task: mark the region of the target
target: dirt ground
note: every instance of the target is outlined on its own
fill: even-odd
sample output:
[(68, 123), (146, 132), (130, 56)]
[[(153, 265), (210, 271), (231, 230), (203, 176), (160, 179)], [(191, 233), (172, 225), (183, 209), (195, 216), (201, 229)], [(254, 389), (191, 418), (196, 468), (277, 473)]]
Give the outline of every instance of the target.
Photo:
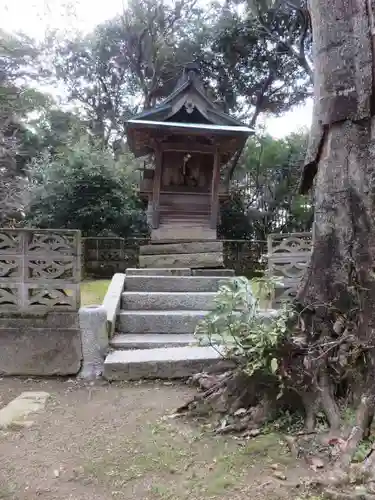
[[(33, 426), (28, 429), (0, 431), (0, 500), (123, 500), (204, 500), (208, 499), (245, 500), (312, 498), (304, 495), (292, 485), (309, 472), (304, 463), (295, 463), (279, 436), (268, 435), (245, 441), (211, 435), (199, 425), (185, 420), (165, 418), (191, 395), (192, 390), (185, 385), (145, 384), (107, 384), (91, 386), (78, 383), (73, 380), (50, 380), (46, 381), (11, 379), (3, 378), (0, 382), (0, 408), (23, 391), (47, 391), (51, 394), (45, 411), (32, 416)], [(275, 463), (287, 479), (283, 481), (274, 477)]]

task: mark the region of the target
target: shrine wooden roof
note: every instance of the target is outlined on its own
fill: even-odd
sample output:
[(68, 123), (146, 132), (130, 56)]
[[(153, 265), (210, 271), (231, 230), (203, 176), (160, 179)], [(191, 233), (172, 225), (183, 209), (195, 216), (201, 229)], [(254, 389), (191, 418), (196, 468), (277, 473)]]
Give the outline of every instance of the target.
[(159, 122), (147, 120), (137, 120), (133, 119), (128, 121), (128, 127), (131, 128), (150, 128), (159, 127), (170, 130), (175, 129), (177, 133), (185, 130), (191, 134), (193, 132), (206, 134), (209, 132), (215, 135), (228, 135), (233, 132), (237, 135), (245, 135), (246, 137), (252, 133), (254, 130), (246, 126), (240, 126), (236, 127), (234, 126), (207, 124), (200, 124), (180, 122)]
[[(163, 140), (162, 135), (169, 138), (175, 133), (181, 135), (197, 136), (206, 135), (211, 142), (215, 142), (215, 136), (221, 135), (221, 141), (225, 140), (224, 135), (230, 142), (232, 150), (234, 146), (237, 149), (243, 146), (248, 136), (254, 131), (238, 120), (223, 112), (208, 96), (205, 90), (197, 66), (189, 65), (185, 69), (175, 89), (163, 102), (151, 109), (137, 115), (127, 122), (127, 134), (129, 147), (137, 157), (153, 152), (155, 148), (155, 141), (159, 142)], [(233, 142), (233, 138), (238, 139)]]

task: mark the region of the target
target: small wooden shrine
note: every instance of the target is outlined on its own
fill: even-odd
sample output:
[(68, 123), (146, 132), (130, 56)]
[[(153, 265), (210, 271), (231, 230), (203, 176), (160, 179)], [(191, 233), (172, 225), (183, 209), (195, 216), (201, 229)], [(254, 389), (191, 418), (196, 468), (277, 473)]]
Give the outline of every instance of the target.
[(228, 186), (223, 185), (222, 180), (225, 173), (225, 166), (237, 151), (243, 147), (248, 137), (253, 131), (242, 123), (225, 113), (208, 97), (196, 66), (190, 65), (185, 68), (174, 91), (160, 104), (136, 116), (127, 122), (127, 134), (129, 147), (136, 157), (151, 155), (155, 157), (154, 168), (144, 170), (140, 188), (141, 197), (148, 203), (148, 216), (152, 231), (151, 235), (152, 241), (179, 240), (215, 240), (220, 203), (228, 194)]

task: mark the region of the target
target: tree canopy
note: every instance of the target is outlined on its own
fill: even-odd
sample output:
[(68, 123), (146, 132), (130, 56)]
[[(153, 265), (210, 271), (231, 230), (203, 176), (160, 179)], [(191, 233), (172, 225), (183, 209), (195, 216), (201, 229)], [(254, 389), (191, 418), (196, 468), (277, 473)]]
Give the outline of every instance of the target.
[(39, 110), (48, 104), (48, 96), (36, 90), (26, 83), (35, 77), (32, 62), (38, 54), (30, 40), (25, 37), (8, 35), (0, 30), (0, 176), (0, 223), (5, 224), (14, 218), (19, 219), (25, 204), (23, 193), (24, 184), (22, 178), (28, 161), (33, 157), (32, 134), (27, 126), (27, 118), (30, 113)]
[[(43, 181), (53, 184), (64, 161), (69, 165), (68, 170), (77, 178), (72, 153), (82, 139), (86, 154), (85, 173), (92, 165), (90, 147), (94, 156), (101, 150), (106, 164), (110, 161), (123, 161), (127, 186), (133, 186), (133, 170), (139, 166), (127, 151), (124, 122), (135, 113), (158, 103), (172, 91), (184, 66), (191, 62), (198, 63), (208, 92), (225, 111), (233, 113), (250, 125), (255, 125), (262, 114), (279, 114), (302, 102), (311, 93), (311, 74), (309, 63), (311, 41), (309, 21), (303, 3), (297, 8), (293, 3), (232, 1), (207, 5), (191, 0), (169, 3), (150, 0), (131, 0), (122, 13), (98, 25), (91, 33), (61, 38), (56, 33), (39, 46), (26, 37), (2, 35), (0, 59), (0, 113), (2, 149), (2, 191), (7, 194), (7, 203), (17, 198), (16, 206), (24, 210), (30, 193), (23, 188), (26, 172), (31, 183), (33, 204)], [(296, 167), (292, 156), (259, 159), (259, 144), (267, 142), (266, 149), (290, 147), (263, 137), (249, 143), (239, 163), (234, 162), (228, 173), (235, 178), (238, 189), (235, 195), (243, 210), (242, 219), (245, 225), (236, 233), (262, 237), (270, 230), (289, 229), (299, 224), (289, 225), (301, 208), (301, 226), (305, 225), (305, 206), (291, 193), (295, 187)], [(27, 220), (47, 227), (50, 214), (42, 215), (41, 210), (49, 210), (41, 196), (39, 216), (28, 214)], [(61, 89), (61, 103), (42, 90), (53, 87)], [(254, 219), (254, 210), (265, 212), (265, 218)], [(72, 226), (69, 213), (60, 222)], [(297, 212), (284, 208), (292, 200)], [(244, 187), (246, 182), (252, 184), (251, 197)], [(286, 220), (278, 227), (275, 221), (282, 215)], [(259, 168), (268, 175), (257, 178)], [(280, 176), (283, 177), (284, 194), (281, 194)], [(268, 186), (260, 189), (262, 178)], [(61, 205), (61, 209), (68, 210), (67, 205)], [(65, 199), (56, 197), (60, 204)], [(85, 182), (95, 178), (88, 176)]]
[(189, 62), (198, 63), (210, 92), (226, 111), (234, 112), (251, 125), (255, 125), (261, 113), (280, 113), (303, 101), (311, 93), (311, 72), (307, 62), (311, 41), (308, 22), (298, 10), (270, 8), (255, 15), (251, 8), (240, 14), (235, 5), (199, 7), (196, 0), (183, 0), (172, 4), (147, 0), (131, 0), (122, 14), (100, 25), (89, 35), (47, 44), (47, 49), (53, 53), (54, 77), (66, 85), (68, 92), (68, 101), (79, 104), (87, 119), (91, 130), (106, 143), (112, 138), (124, 138), (124, 121), (135, 112), (153, 105), (169, 94), (173, 89), (184, 65)]

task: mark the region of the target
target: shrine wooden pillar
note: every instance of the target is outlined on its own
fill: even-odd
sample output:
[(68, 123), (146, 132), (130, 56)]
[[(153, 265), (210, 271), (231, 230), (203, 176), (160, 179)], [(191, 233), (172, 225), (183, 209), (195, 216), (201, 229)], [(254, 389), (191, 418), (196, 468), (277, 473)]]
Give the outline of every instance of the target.
[(152, 206), (152, 228), (155, 229), (159, 228), (160, 222), (160, 192), (161, 188), (162, 168), (163, 153), (158, 143), (155, 148), (155, 166), (153, 183)]
[(212, 179), (211, 192), (211, 209), (210, 224), (210, 228), (216, 230), (218, 217), (219, 205), (219, 198), (220, 176), (220, 154), (219, 149), (217, 146), (214, 153), (213, 175)]

